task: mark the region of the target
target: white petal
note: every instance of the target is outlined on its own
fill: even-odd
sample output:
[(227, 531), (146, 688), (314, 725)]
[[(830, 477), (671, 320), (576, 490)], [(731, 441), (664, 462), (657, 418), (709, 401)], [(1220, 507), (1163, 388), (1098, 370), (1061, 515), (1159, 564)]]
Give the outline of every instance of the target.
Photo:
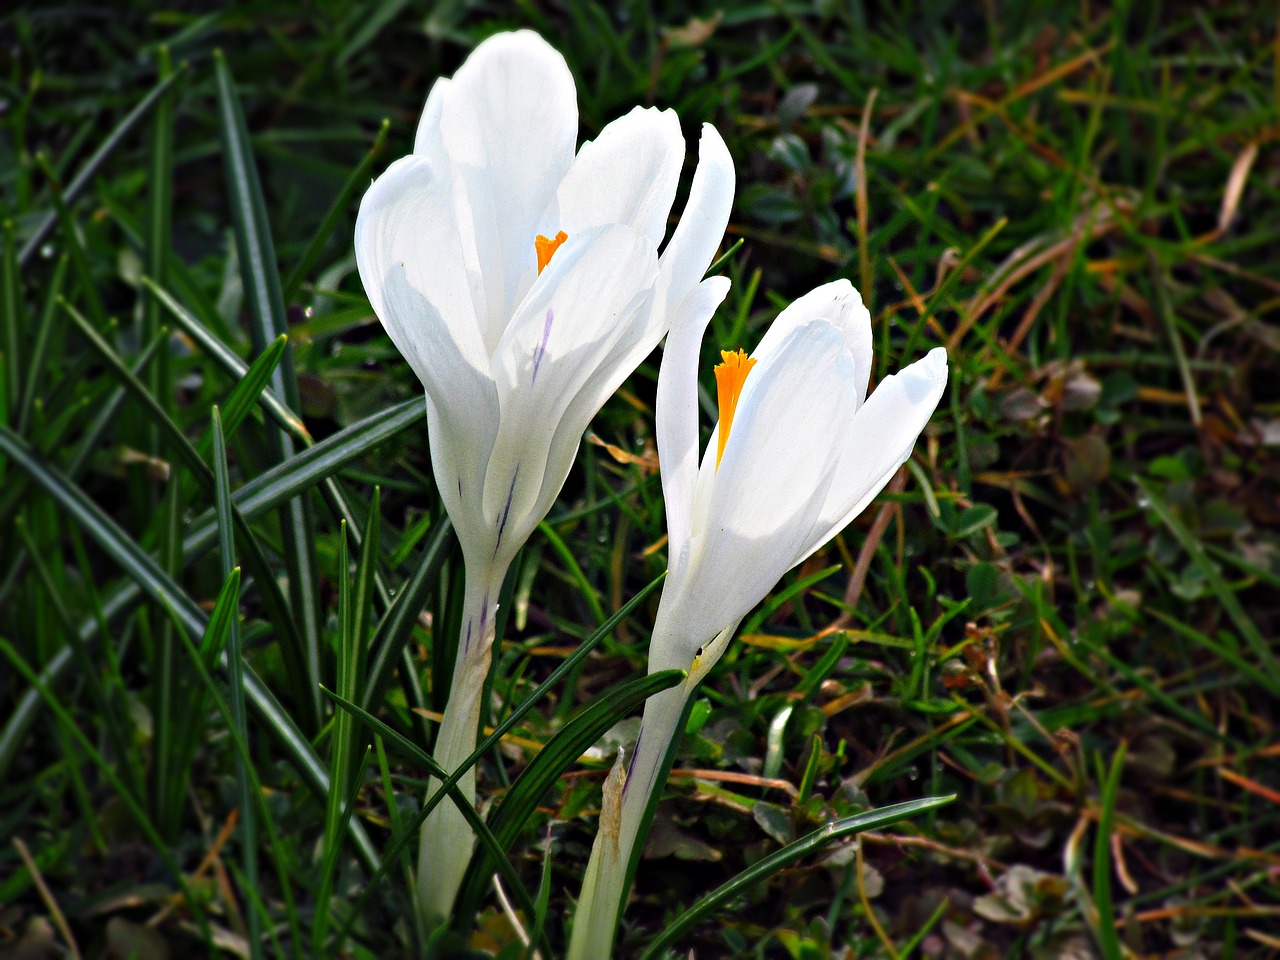
[(686, 587), (706, 606), (712, 622), (728, 623), (745, 614), (800, 557), (811, 542), (836, 468), (835, 446), (841, 424), (848, 422), (855, 404), (852, 361), (839, 328), (822, 320), (793, 329), (768, 367), (749, 374), (719, 469), (715, 467), (716, 447), (709, 446), (699, 473), (693, 520), (693, 545)]
[[(650, 325), (632, 324), (627, 333), (612, 346), (607, 357), (566, 408), (551, 443), (547, 469), (533, 513), (544, 517), (559, 494), (574, 460), (581, 438), (593, 417), (635, 369), (656, 347), (663, 331)], [(708, 318), (729, 290), (729, 279), (721, 277), (707, 279), (682, 305), (682, 310), (704, 311)], [(687, 483), (691, 500), (693, 477), (697, 469), (696, 426), (695, 422), (690, 474)], [(664, 491), (667, 476), (664, 464)]]
[(872, 336), (870, 316), (858, 292), (847, 279), (840, 279), (818, 287), (794, 301), (780, 313), (771, 325), (752, 354), (760, 364), (768, 364), (770, 356), (795, 328), (816, 319), (823, 319), (839, 327), (845, 333), (846, 345), (854, 361), (857, 404), (861, 404), (865, 398), (872, 364)]
[(660, 259), (660, 275), (654, 307), (669, 317), (703, 278), (724, 236), (733, 202), (735, 179), (733, 163), (723, 140), (712, 125), (704, 123), (699, 148), (699, 160), (687, 202), (678, 224)]
[[(409, 333), (410, 341), (396, 340), (397, 346), (419, 373), (426, 391), (430, 450), (436, 483), (466, 555), (479, 555), (488, 541), (481, 505), (487, 465), (497, 432), (499, 419), (498, 396), (491, 377), (471, 364), (451, 338), (442, 316), (407, 280), (404, 269), (397, 266), (386, 280), (383, 288), (389, 316), (414, 318), (413, 324), (398, 324), (396, 328)], [(394, 328), (384, 320), (389, 332)]]
[(599, 370), (610, 362), (618, 343), (631, 343), (627, 335), (646, 320), (643, 308), (656, 274), (656, 253), (646, 239), (626, 226), (616, 225), (571, 238), (562, 246), (520, 306), (493, 358), (502, 421), (485, 485), (484, 509), (491, 522), (497, 523), (506, 542), (522, 539), (543, 517), (536, 513), (545, 474), (559, 474), (561, 483), (570, 463), (547, 463), (555, 434), (566, 413)]
[(441, 118), (451, 82), (448, 78), (441, 77), (436, 80), (429, 94), (421, 116), (415, 138), (413, 153), (435, 164), (447, 157), (444, 146), (440, 128)]
[(829, 540), (862, 512), (910, 456), (919, 435), (927, 424), (943, 394), (948, 376), (947, 353), (939, 346), (920, 360), (880, 382), (849, 424), (840, 430), (841, 449), (838, 466), (811, 546), (803, 554), (807, 556)]
[[(355, 248), (358, 270), (372, 306), (394, 343), (426, 385), (440, 389), (449, 376), (449, 366), (442, 366), (434, 343), (443, 337), (466, 365), (489, 378), (489, 360), (477, 327), (473, 303), (474, 288), (466, 268), (451, 209), (451, 184), (438, 176), (425, 159), (411, 155), (396, 161), (371, 187), (361, 201), (355, 232)], [(431, 308), (428, 316), (414, 297), (389, 300), (387, 288), (393, 272)]]
[(703, 280), (677, 309), (664, 349), (659, 374), (656, 399), (656, 435), (667, 524), (669, 567), (672, 576), (682, 569), (688, 554), (694, 491), (699, 459), (698, 374), (701, 342), (710, 319), (729, 291), (730, 281), (722, 276)]
[(596, 140), (583, 144), (556, 193), (556, 202), (543, 220), (542, 232), (550, 237), (561, 229), (571, 235), (611, 223), (627, 224), (647, 238), (656, 250), (666, 235), (667, 221), (675, 195), (684, 158), (685, 145), (675, 111), (639, 107), (607, 125)]
[[(482, 321), (486, 342), (491, 350), (512, 314), (526, 269), (530, 264), (539, 219), (572, 162), (577, 131), (576, 93), (572, 76), (562, 56), (534, 32), (521, 31), (496, 35), (477, 46), (443, 91), (439, 115), (439, 140), (450, 161), (459, 190), (456, 212), (469, 265), (484, 277), (485, 291)], [(426, 149), (433, 139), (420, 128), (419, 139)]]

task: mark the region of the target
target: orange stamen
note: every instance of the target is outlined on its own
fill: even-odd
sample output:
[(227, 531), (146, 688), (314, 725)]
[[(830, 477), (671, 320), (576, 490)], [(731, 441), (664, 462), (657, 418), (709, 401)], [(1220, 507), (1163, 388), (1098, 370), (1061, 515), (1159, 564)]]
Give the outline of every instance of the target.
[(719, 422), (718, 445), (716, 465), (718, 470), (732, 426), (737, 404), (747, 376), (757, 361), (740, 349), (734, 352), (721, 351), (722, 363), (714, 368), (718, 391)]
[(563, 231), (559, 231), (553, 240), (541, 235), (536, 236), (535, 243), (538, 273), (540, 274), (550, 262), (557, 249), (568, 239), (568, 235)]

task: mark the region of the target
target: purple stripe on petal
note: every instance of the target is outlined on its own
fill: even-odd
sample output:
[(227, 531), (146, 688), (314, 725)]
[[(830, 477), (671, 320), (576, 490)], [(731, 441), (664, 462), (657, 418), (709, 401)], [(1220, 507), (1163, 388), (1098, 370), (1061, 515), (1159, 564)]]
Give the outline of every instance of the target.
[(493, 556), (496, 557), (510, 512), (513, 497), (514, 489), (519, 473), (519, 465), (517, 465), (509, 490), (505, 506), (501, 517), (499, 523)]
[(534, 356), (533, 369), (531, 379), (531, 387), (535, 383), (542, 359), (544, 357), (550, 332), (554, 317), (554, 310), (548, 307), (545, 317), (543, 335), (540, 343), (534, 352)]

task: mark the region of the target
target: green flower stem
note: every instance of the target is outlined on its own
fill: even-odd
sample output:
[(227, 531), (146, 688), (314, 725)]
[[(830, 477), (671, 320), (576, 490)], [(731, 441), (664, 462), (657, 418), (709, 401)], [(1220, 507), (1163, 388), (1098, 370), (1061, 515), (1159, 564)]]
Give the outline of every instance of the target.
[(586, 871), (571, 934), (568, 960), (588, 960), (611, 956), (615, 933), (629, 887), (629, 864), (642, 832), (647, 832), (646, 813), (652, 795), (665, 779), (670, 767), (670, 746), (677, 740), (687, 704), (695, 689), (687, 677), (683, 683), (655, 695), (646, 702), (635, 752), (629, 764), (621, 755), (606, 781), (599, 826)]
[(690, 655), (681, 640), (683, 630), (679, 615), (660, 604), (650, 643), (649, 673), (671, 668), (688, 670), (685, 680), (647, 699), (633, 758), (627, 765), (621, 758), (606, 782), (598, 831), (587, 867), (570, 940), (568, 960), (584, 960), (612, 956), (614, 938), (642, 847), (675, 756), (693, 694), (726, 649), (741, 621), (734, 621)]
[[(475, 575), (468, 569), (463, 615), (448, 699), (433, 751), (434, 760), (446, 771), (454, 771), (466, 761), (476, 748), (485, 683), (491, 666), (498, 600), (507, 568), (485, 568)], [(471, 857), (473, 845), (470, 829), (460, 811), (452, 804), (441, 804), (426, 819), (421, 827), (417, 884), (422, 911), (432, 927), (448, 919)], [(476, 770), (472, 765), (456, 784), (467, 801), (474, 805), (476, 794)], [(434, 781), (427, 794), (435, 793), (436, 785)]]

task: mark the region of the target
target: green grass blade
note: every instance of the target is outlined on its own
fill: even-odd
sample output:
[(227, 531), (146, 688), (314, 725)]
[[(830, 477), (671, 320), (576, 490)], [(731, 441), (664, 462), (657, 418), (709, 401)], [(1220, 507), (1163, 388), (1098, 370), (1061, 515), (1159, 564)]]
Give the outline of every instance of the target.
[[(183, 64), (171, 75), (161, 80), (107, 136), (94, 153), (62, 192), (62, 198), (65, 203), (72, 203), (100, 171), (106, 161), (155, 105), (177, 81), (185, 69)], [(25, 267), (30, 259), (52, 231), (57, 222), (57, 211), (47, 215), (38, 225), (21, 250), (18, 261), (20, 267)]]
[[(98, 446), (108, 426), (112, 424), (126, 393), (123, 387), (117, 387), (98, 408), (98, 413), (82, 435), (65, 471), (68, 479), (74, 482), (79, 479), (90, 455)], [(26, 475), (19, 475), (0, 489), (0, 517), (12, 516), (25, 495), (28, 481)], [(141, 375), (163, 341), (158, 338), (147, 345), (139, 355), (131, 370), (135, 377)], [(18, 565), (21, 561), (21, 556), (14, 558), (10, 576), (0, 588), (0, 606), (15, 584)], [(60, 440), (62, 428), (56, 423), (42, 429), (38, 441)], [(64, 411), (63, 415), (71, 420), (80, 412), (78, 408)]]
[[(0, 401), (4, 406), (5, 421), (9, 420), (8, 413), (19, 407), (22, 390), (23, 377), (21, 372), (24, 368), (20, 346), (20, 332), (25, 325), (22, 318), (23, 303), (18, 265), (15, 255), (15, 226), (12, 220), (5, 220), (0, 226), (0, 230), (3, 234), (2, 267), (0, 271), (0, 323), (4, 333), (0, 341), (0, 349), (4, 355), (4, 396)], [(37, 368), (28, 366), (28, 381), (34, 380)], [(18, 421), (20, 425), (23, 419), (20, 415)]]
[(1114, 756), (1109, 770), (1104, 774), (1100, 757), (1098, 763), (1098, 779), (1101, 786), (1100, 812), (1094, 846), (1092, 895), (1097, 914), (1096, 934), (1105, 960), (1123, 960), (1126, 954), (1116, 924), (1116, 914), (1111, 881), (1112, 861), (1111, 844), (1115, 821), (1115, 809), (1126, 750), (1122, 742)]
[(346, 213), (355, 194), (367, 188), (370, 179), (369, 174), (375, 160), (383, 148), (390, 126), (390, 121), (383, 119), (372, 146), (348, 178), (331, 205), (320, 227), (297, 263), (290, 272), (283, 285), (283, 298), (286, 303), (295, 297), (303, 281), (314, 266), (325, 246), (331, 241), (340, 220)]
[[(170, 314), (179, 327), (213, 360), (231, 377), (242, 380), (246, 375), (250, 366), (227, 346), (194, 315), (187, 310), (165, 290), (145, 276), (141, 282)], [(303, 422), (273, 390), (266, 388), (257, 397), (264, 411), (279, 426), (307, 445), (312, 445), (313, 441)]]
[(37, 695), (41, 697), (60, 723), (76, 741), (81, 750), (87, 755), (126, 806), (141, 831), (165, 865), (196, 917), (208, 948), (212, 950), (211, 938), (200, 902), (187, 886), (180, 865), (176, 860), (170, 847), (161, 836), (142, 804), (115, 772), (114, 764), (101, 755), (47, 686), (7, 640), (0, 638), (0, 654), (4, 655)]
[[(573, 764), (616, 723), (636, 710), (651, 696), (681, 682), (686, 675), (682, 670), (666, 670), (633, 679), (608, 691), (575, 717), (553, 736), (519, 775), (489, 818), (489, 825), (501, 850), (505, 852), (514, 842), (547, 792), (563, 774)], [(490, 854), (478, 853), (473, 859), (459, 893), (456, 915), (463, 922), (474, 916), (494, 866)]]
[[(246, 301), (251, 320), (250, 331), (256, 350), (261, 351), (276, 337), (286, 332), (285, 309), (273, 242), (249, 134), (233, 79), (222, 51), (215, 51), (214, 58), (218, 111), (218, 123)], [(298, 400), (291, 362), (287, 361), (274, 382), (275, 390), (296, 410)]]
[[(191, 780), (192, 764), (198, 744), (207, 734), (199, 721), (204, 715), (203, 689), (192, 690), (188, 677), (194, 679), (194, 671), (179, 670), (175, 664), (172, 699), (166, 706), (168, 712), (157, 716), (153, 764), (160, 764), (160, 727), (168, 728), (168, 738), (164, 760), (166, 765), (163, 776), (154, 776), (161, 814), (172, 818), (172, 832), (179, 831), (181, 815), (185, 809)], [(212, 669), (218, 662), (227, 646), (227, 639), (233, 623), (238, 623), (240, 572), (237, 568), (226, 578), (205, 626), (197, 651), (206, 669)]]
[(543, 866), (536, 903), (536, 913), (529, 943), (524, 956), (524, 960), (535, 960), (536, 955), (535, 944), (542, 941), (549, 904), (551, 890), (552, 838), (549, 830), (546, 836), (546, 846), (543, 858)]
[[(27, 473), (72, 516), (82, 531), (89, 535), (137, 584), (140, 589), (155, 602), (172, 609), (182, 627), (191, 633), (203, 633), (207, 618), (190, 597), (178, 588), (159, 566), (92, 501), (55, 470), (37, 460), (25, 442), (4, 425), (0, 425), (0, 450)], [(326, 795), (329, 785), (328, 772), (288, 714), (253, 671), (246, 664), (244, 684), (247, 702), (258, 712), (260, 722), (276, 737), (284, 751), (310, 789), (320, 796)], [(357, 822), (352, 822), (351, 833), (363, 859), (372, 866), (379, 862), (368, 835)], [(10, 745), (12, 717), (0, 742), (0, 769), (4, 766), (8, 751), (16, 749), (16, 743)], [(66, 665), (55, 670), (52, 661), (45, 671), (56, 677)]]
[(452, 539), (452, 528), (446, 516), (442, 515), (436, 523), (432, 536), (413, 575), (398, 591), (379, 625), (371, 644), (372, 660), (360, 702), (367, 709), (372, 709), (379, 700), (393, 664), (409, 640), (420, 612), (425, 606), (434, 588), (440, 568), (448, 554)]
[(144, 409), (168, 440), (184, 465), (208, 492), (213, 492), (213, 474), (178, 425), (173, 421), (141, 380), (137, 377), (87, 319), (74, 307), (64, 299), (61, 304), (75, 326), (91, 347), (133, 399)]
[(585, 640), (571, 656), (567, 658), (487, 736), (464, 762), (446, 778), (442, 778), (442, 783), (385, 852), (381, 868), (370, 877), (351, 918), (336, 939), (339, 944), (343, 941), (352, 924), (387, 873), (398, 860), (401, 853), (417, 834), (417, 830), (435, 808), (448, 794), (465, 772), (490, 750), (548, 694), (560, 684), (564, 677), (574, 672), (597, 645), (664, 581), (665, 571), (649, 583)]
[[(299, 453), (288, 462), (267, 470), (235, 491), (233, 501), (238, 511), (246, 518), (255, 518), (285, 502), (333, 475), (352, 461), (364, 455), (382, 443), (425, 418), (425, 405), (419, 397), (388, 408), (353, 425)], [(189, 556), (198, 553), (212, 545), (215, 529), (213, 518), (207, 515), (194, 521), (183, 545)]]
[(786, 726), (794, 710), (795, 703), (786, 703), (778, 711), (770, 722), (766, 736), (766, 745), (761, 774), (764, 778), (777, 778), (782, 768)]
[[(274, 827), (271, 812), (247, 746), (248, 741), (237, 727), (232, 708), (221, 694), (200, 654), (184, 631), (179, 631), (179, 635), (202, 683), (207, 696), (211, 698), (229, 732), (231, 742), (236, 754), (238, 769), (244, 771), (249, 785), (248, 796), (254, 803), (255, 815), (261, 814), (261, 821), (276, 868), (281, 894), (284, 901), (294, 948), (292, 956), (302, 956), (302, 939), (292, 893), (292, 881), (288, 869), (289, 855), (284, 848)], [(250, 960), (261, 955), (261, 949), (250, 942)], [(261, 919), (256, 926), (261, 928)], [(250, 930), (255, 929), (251, 921)]]
[(1134, 479), (1149, 505), (1198, 567), (1218, 600), (1246, 642), (1257, 657), (1262, 668), (1270, 679), (1274, 693), (1280, 683), (1280, 663), (1270, 643), (1263, 636), (1252, 620), (1244, 610), (1235, 594), (1226, 583), (1203, 547), (1155, 491), (1151, 484), (1140, 478)]
[[(167, 262), (172, 250), (172, 228), (174, 92), (170, 90), (161, 97), (156, 105), (152, 136), (151, 162), (148, 177), (148, 226), (146, 242), (147, 272), (161, 283), (165, 283)], [(150, 372), (147, 382), (150, 391), (166, 409), (171, 405), (172, 387), (170, 381), (169, 356), (167, 350)], [(154, 338), (161, 330), (160, 306), (144, 287), (143, 292), (141, 339), (146, 342)], [(167, 79), (173, 72), (168, 48), (162, 45), (157, 52), (158, 69), (161, 80)], [(154, 435), (148, 451), (155, 454), (157, 446)]]
[[(63, 286), (69, 263), (68, 257), (64, 254), (58, 261), (48, 288), (44, 306), (29, 360), (26, 365), (27, 372), (15, 422), (18, 433), (25, 435), (34, 401), (38, 390), (50, 342), (58, 326), (59, 313), (56, 308)], [(142, 340), (149, 343), (155, 340), (155, 336)]]
[[(342, 847), (340, 839), (348, 826), (357, 804), (367, 773), (372, 753), (372, 745), (366, 745), (355, 768), (355, 774), (345, 792), (336, 803), (337, 813), (331, 830), (326, 826), (324, 853), (321, 868), (322, 885), (316, 899), (316, 911), (313, 929), (313, 951), (320, 956), (329, 926), (333, 900), (333, 881)], [(329, 843), (330, 834), (335, 842)]]
[[(134, 399), (144, 408), (179, 455), (180, 460), (204, 491), (211, 496), (215, 494), (213, 473), (182, 430), (167, 414), (156, 399), (80, 313), (63, 301), (64, 306), (74, 323), (92, 347)], [(307, 692), (302, 680), (305, 675), (297, 670), (306, 664), (304, 644), (283, 601), (274, 575), (256, 539), (238, 510), (233, 509), (232, 514), (243, 545), (246, 567), (261, 589), (273, 623), (280, 635), (282, 650), (291, 668), (287, 675), (295, 681), (295, 692)], [(187, 552), (186, 544), (191, 534), (183, 541), (183, 555)], [(304, 696), (299, 702), (309, 702), (310, 696)]]
[[(322, 867), (312, 927), (312, 950), (319, 953), (327, 935), (332, 902), (333, 872), (337, 862), (337, 851), (341, 844), (341, 822), (345, 800), (350, 789), (349, 774), (354, 732), (354, 719), (349, 712), (339, 710), (335, 712), (330, 740), (330, 788), (327, 795), (323, 840)], [(338, 592), (337, 608), (339, 697), (351, 698), (349, 665), (360, 656), (359, 644), (354, 635), (347, 526), (343, 521), (339, 527), (336, 577)]]
[[(302, 490), (314, 486), (388, 439), (425, 418), (425, 405), (418, 399), (403, 402), (356, 423), (301, 453), (290, 462), (271, 469), (234, 492), (233, 505), (244, 519), (253, 519)], [(27, 691), (18, 700), (0, 734), (0, 775), (12, 761), (41, 701), (32, 691)], [(207, 552), (217, 540), (216, 517), (211, 513), (193, 522), (183, 542), (183, 562), (190, 562)], [(129, 582), (112, 591), (105, 605), (108, 620), (118, 616), (138, 603), (144, 592), (140, 584)], [(70, 651), (63, 650), (46, 664), (43, 675), (45, 682), (52, 683), (70, 667), (73, 661)], [(98, 633), (98, 623), (90, 621), (80, 632), (86, 641)], [(39, 464), (27, 451), (29, 463)], [(7, 443), (19, 439), (10, 433)]]
[(64, 600), (64, 592), (55, 581), (28, 529), (23, 517), (18, 517), (15, 523), (15, 531), (27, 550), (38, 580), (46, 595), (46, 601), (64, 633), (70, 650), (74, 655), (97, 711), (98, 718), (107, 731), (107, 741), (113, 749), (131, 790), (139, 791), (144, 783), (143, 764), (136, 746), (134, 726), (127, 712), (102, 682), (99, 665), (93, 660), (74, 623)]
[(739, 238), (718, 258), (708, 267), (705, 276), (712, 276), (716, 274), (726, 265), (730, 262), (745, 242), (744, 238)]
[[(499, 847), (493, 835), (467, 799), (455, 785), (448, 785), (450, 777), (431, 756), (400, 734), (357, 705), (340, 697), (326, 689), (325, 693), (343, 710), (350, 713), (365, 724), (373, 734), (380, 736), (388, 743), (397, 747), (416, 763), (428, 770), (429, 774), (446, 783), (441, 788), (464, 816), (483, 849), (493, 856), (519, 907), (526, 916), (534, 916), (535, 909), (514, 869)], [(334, 949), (339, 948), (346, 931), (337, 938)], [(549, 945), (543, 943), (542, 948), (550, 956)], [(352, 915), (358, 915), (360, 908), (359, 902)], [(389, 863), (395, 857), (387, 857)]]
[[(221, 573), (228, 578), (237, 570), (230, 482), (223, 422), (218, 406), (212, 408), (212, 450), (215, 479), (215, 510), (217, 517)], [(250, 770), (245, 759), (238, 756), (236, 772), (240, 811), (241, 869), (245, 885), (256, 891), (259, 878), (256, 821), (257, 812), (253, 800)], [(227, 666), (231, 721), (236, 736), (247, 743), (248, 735), (243, 680), (243, 664), (237, 592), (227, 640)], [(260, 911), (248, 909), (250, 960), (259, 960), (262, 954), (262, 925)]]
[(106, 329), (108, 317), (90, 267), (77, 225), (60, 188), (56, 176), (44, 154), (38, 154), (35, 161), (50, 182), (50, 192), (72, 270), (78, 281), (78, 290), (97, 329)]
[(369, 507), (368, 518), (361, 540), (351, 612), (351, 648), (339, 660), (339, 693), (354, 701), (358, 699), (365, 687), (365, 668), (369, 646), (368, 637), (372, 621), (375, 584), (378, 574), (378, 563), (381, 529), (381, 489), (375, 485)]
[(568, 546), (550, 523), (544, 521), (539, 524), (538, 530), (548, 541), (567, 568), (570, 576), (577, 584), (580, 596), (589, 607), (597, 624), (605, 622), (606, 618), (597, 590), (590, 582)]
[[(346, 521), (341, 522), (338, 556), (338, 615), (339, 633), (337, 675), (339, 697), (354, 702), (363, 686), (363, 666), (366, 660), (367, 638), (380, 532), (380, 490), (375, 487), (358, 563), (354, 591), (351, 584)], [(355, 719), (347, 711), (337, 711), (334, 717), (330, 766), (332, 782), (329, 794), (324, 835), (324, 860), (312, 939), (314, 950), (319, 953), (328, 933), (334, 877), (343, 832), (362, 784), (362, 773), (356, 772), (358, 748), (356, 742)], [(363, 772), (370, 753), (366, 745), (359, 768)]]
[(641, 956), (641, 960), (656, 960), (696, 924), (712, 915), (735, 897), (795, 862), (834, 841), (856, 833), (885, 826), (920, 813), (932, 810), (951, 802), (955, 795), (920, 799), (892, 805), (834, 821), (791, 843), (754, 864), (712, 892), (703, 896), (691, 907), (667, 925)]
[[(261, 186), (243, 113), (229, 68), (220, 50), (214, 55), (219, 127), (241, 275), (250, 318), (250, 335), (256, 352), (263, 352), (271, 341), (286, 332), (285, 309), (277, 262)], [(324, 674), (325, 655), (320, 636), (313, 522), (306, 492), (282, 505), (280, 516), (291, 607), (305, 644), (305, 678), (314, 721), (319, 719), (321, 706), (318, 686)], [(272, 388), (294, 411), (300, 408), (291, 352), (286, 351), (273, 376)], [(270, 432), (276, 462), (286, 463), (294, 454), (293, 440), (283, 432)]]
[[(275, 341), (256, 359), (233, 389), (227, 399), (220, 426), (226, 439), (231, 438), (258, 401), (284, 351), (287, 338), (283, 335)], [(201, 459), (208, 459), (214, 444), (213, 433), (211, 429), (201, 439), (196, 449)]]
[[(108, 427), (115, 423), (120, 408), (129, 394), (128, 388), (122, 384), (114, 390), (84, 433), (67, 463), (66, 474), (73, 482), (80, 478), (93, 453), (98, 447)], [(141, 377), (156, 354), (165, 343), (166, 336), (162, 333), (148, 343), (135, 360), (129, 370), (135, 380)]]

